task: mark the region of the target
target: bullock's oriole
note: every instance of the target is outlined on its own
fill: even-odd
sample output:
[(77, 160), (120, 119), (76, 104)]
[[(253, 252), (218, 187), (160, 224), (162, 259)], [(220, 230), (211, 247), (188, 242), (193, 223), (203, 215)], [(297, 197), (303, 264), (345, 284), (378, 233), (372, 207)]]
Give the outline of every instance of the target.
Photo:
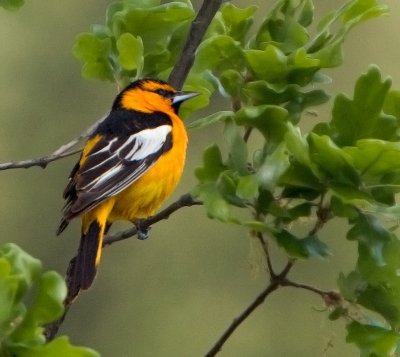
[(177, 114), (180, 103), (198, 94), (191, 92), (179, 92), (165, 82), (152, 79), (142, 79), (132, 83), (117, 96), (110, 112), (88, 139), (78, 162), (73, 169), (63, 195), (67, 202), (63, 211), (63, 215), (57, 234), (61, 233), (72, 218), (82, 215), (82, 230), (80, 244), (74, 266), (75, 291), (89, 288), (94, 280), (100, 259), (104, 235), (115, 220), (126, 220), (135, 223), (152, 215), (177, 185), (182, 173), (186, 154), (187, 134), (184, 125)]

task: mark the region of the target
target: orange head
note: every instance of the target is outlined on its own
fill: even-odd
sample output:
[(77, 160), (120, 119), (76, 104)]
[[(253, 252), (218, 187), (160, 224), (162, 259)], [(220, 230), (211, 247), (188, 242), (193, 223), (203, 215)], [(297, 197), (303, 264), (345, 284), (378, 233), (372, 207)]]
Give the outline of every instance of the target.
[(190, 92), (176, 91), (172, 86), (165, 82), (160, 80), (146, 78), (139, 80), (133, 82), (123, 90), (121, 92), (117, 97), (113, 105), (113, 110), (123, 109), (139, 111), (149, 113), (159, 111), (168, 113), (172, 111), (176, 113), (179, 109), (179, 105), (184, 101), (198, 95), (198, 93)]

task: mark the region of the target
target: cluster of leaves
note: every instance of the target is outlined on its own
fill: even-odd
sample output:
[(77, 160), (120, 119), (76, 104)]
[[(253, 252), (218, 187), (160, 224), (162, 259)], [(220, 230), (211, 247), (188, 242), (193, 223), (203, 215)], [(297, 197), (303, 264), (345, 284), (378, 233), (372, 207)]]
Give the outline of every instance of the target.
[(25, 0), (0, 0), (0, 7), (2, 7), (8, 10), (13, 11), (14, 11), (18, 9), (25, 4)]
[(90, 79), (96, 79), (113, 81), (120, 80), (124, 83), (135, 78), (148, 77), (165, 77), (173, 67), (188, 31), (189, 26), (194, 17), (194, 11), (189, 1), (177, 1), (161, 4), (161, 0), (139, 1), (125, 1), (113, 2), (107, 9), (105, 25), (93, 25), (90, 32), (80, 34), (77, 38), (73, 49), (75, 56), (83, 62), (82, 73), (83, 77)]
[[(163, 3), (159, 0), (123, 0), (114, 2), (107, 8), (105, 25), (93, 25), (90, 32), (81, 33), (77, 37), (73, 49), (74, 55), (83, 63), (82, 76), (88, 79), (95, 79), (116, 82), (121, 88), (136, 79), (146, 77), (153, 77), (166, 80), (174, 65), (180, 52), (195, 14), (190, 0), (180, 0)], [(183, 116), (187, 116), (191, 112), (208, 104), (213, 87), (203, 76), (192, 74), (186, 82), (185, 90), (196, 90), (204, 94), (183, 105)]]
[[(351, 316), (350, 308), (339, 306), (331, 315), (332, 320), (344, 315), (352, 320), (348, 325), (348, 341), (358, 345), (363, 356), (391, 356), (399, 344), (400, 302), (400, 280), (398, 276), (400, 265), (400, 243), (392, 227), (387, 227), (383, 219), (398, 219), (399, 209), (394, 198), (400, 187), (400, 92), (391, 90), (391, 80), (382, 80), (378, 67), (372, 66), (356, 83), (353, 99), (340, 94), (335, 98), (331, 120), (318, 124), (308, 135), (303, 135), (297, 126), (309, 107), (325, 103), (329, 99), (324, 90), (314, 88), (329, 81), (320, 70), (340, 65), (342, 61), (342, 43), (349, 30), (361, 21), (386, 13), (386, 8), (375, 1), (350, 1), (339, 9), (327, 15), (317, 26), (315, 31), (309, 30), (313, 17), (313, 6), (310, 0), (296, 1), (283, 0), (277, 2), (252, 38), (247, 39), (255, 8), (239, 9), (230, 4), (225, 5), (210, 27), (208, 36), (199, 49), (194, 71), (210, 70), (218, 82), (221, 93), (231, 99), (233, 110), (219, 112), (194, 122), (193, 127), (204, 127), (221, 121), (224, 125), (225, 148), (214, 145), (205, 150), (203, 166), (196, 173), (200, 183), (193, 192), (202, 198), (210, 217), (237, 224), (253, 230), (268, 233), (290, 257), (303, 258), (329, 255), (329, 248), (317, 235), (319, 225), (333, 218), (345, 218), (348, 223), (347, 239), (358, 243), (358, 258), (354, 272), (339, 277), (338, 284), (345, 300), (367, 309), (362, 319)], [(305, 236), (298, 237), (290, 228), (305, 217), (317, 222)], [(250, 153), (248, 141), (252, 131), (258, 131), (263, 140), (260, 148)]]
[(7, 244), (0, 247), (0, 356), (34, 357), (58, 356), (73, 357), (93, 357), (100, 356), (95, 352), (87, 348), (73, 346), (65, 336), (59, 337), (47, 344), (43, 333), (43, 326), (59, 318), (64, 312), (63, 302), (66, 296), (66, 287), (63, 278), (54, 271), (43, 271), (41, 262), (29, 255), (14, 244)]

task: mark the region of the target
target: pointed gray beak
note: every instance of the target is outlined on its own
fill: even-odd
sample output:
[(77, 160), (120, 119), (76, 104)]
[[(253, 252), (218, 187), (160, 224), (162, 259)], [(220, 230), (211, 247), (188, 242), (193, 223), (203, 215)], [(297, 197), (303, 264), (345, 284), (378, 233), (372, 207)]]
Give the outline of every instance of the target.
[(195, 92), (191, 92), (179, 91), (181, 92), (176, 92), (172, 100), (172, 104), (175, 105), (182, 102), (199, 95), (201, 94)]

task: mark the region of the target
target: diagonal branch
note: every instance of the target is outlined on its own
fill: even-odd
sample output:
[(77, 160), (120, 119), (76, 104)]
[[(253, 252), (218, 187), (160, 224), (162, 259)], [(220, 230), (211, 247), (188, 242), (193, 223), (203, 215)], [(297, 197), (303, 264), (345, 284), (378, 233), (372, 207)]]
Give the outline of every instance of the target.
[(169, 77), (169, 83), (177, 89), (181, 89), (192, 66), (195, 58), (195, 53), (207, 29), (216, 13), (222, 4), (222, 0), (204, 0), (204, 1), (196, 17), (192, 23), (187, 39), (179, 59), (177, 63), (174, 67)]
[(255, 299), (239, 316), (235, 318), (218, 340), (205, 356), (206, 357), (214, 357), (221, 349), (224, 344), (241, 324), (243, 322), (249, 317), (252, 312), (264, 302), (267, 297), (279, 287), (279, 282), (271, 282), (266, 289), (261, 292)]
[(24, 160), (18, 161), (14, 161), (0, 164), (0, 171), (4, 170), (22, 168), (28, 168), (38, 166), (45, 169), (49, 163), (75, 154), (81, 152), (82, 149), (78, 149), (72, 150), (74, 146), (78, 144), (82, 140), (90, 135), (91, 135), (100, 122), (106, 118), (106, 115), (92, 125), (84, 132), (80, 135), (69, 142), (60, 146), (60, 147), (50, 154), (40, 157), (33, 159)]
[[(189, 207), (195, 205), (202, 205), (202, 203), (194, 198), (188, 193), (183, 195), (176, 201), (155, 215), (141, 221), (139, 226), (144, 229), (148, 228), (152, 225), (162, 220), (168, 219), (170, 215), (181, 208), (185, 207)], [(103, 243), (103, 247), (114, 243), (123, 240), (127, 239), (137, 234), (137, 229), (138, 228), (134, 227), (111, 235), (106, 236)]]

